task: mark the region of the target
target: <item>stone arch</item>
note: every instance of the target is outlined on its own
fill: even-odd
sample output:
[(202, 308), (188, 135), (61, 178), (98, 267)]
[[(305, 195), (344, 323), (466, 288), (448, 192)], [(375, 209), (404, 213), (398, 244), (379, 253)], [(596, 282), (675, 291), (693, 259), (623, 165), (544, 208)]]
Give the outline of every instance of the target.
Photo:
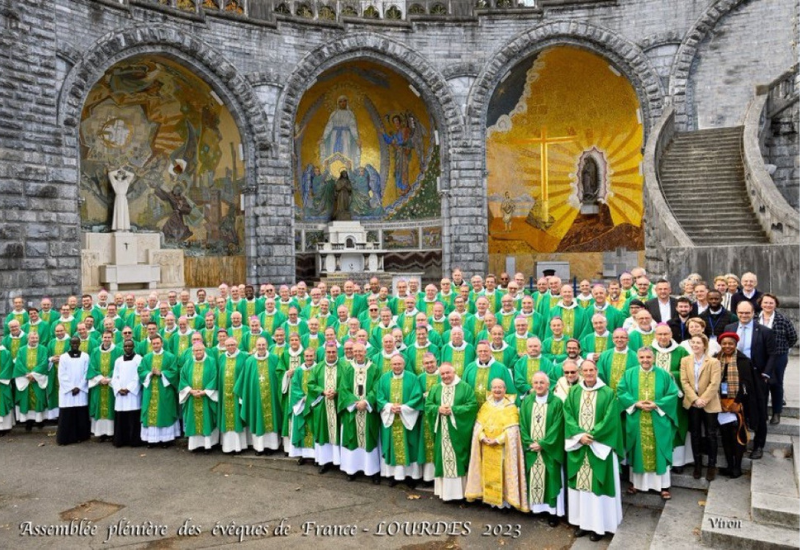
[[(452, 263), (465, 249), (451, 246), (451, 237), (456, 221), (448, 215), (450, 207), (450, 188), (455, 178), (450, 173), (458, 169), (452, 150), (464, 143), (465, 127), (458, 103), (445, 79), (428, 60), (412, 49), (379, 34), (363, 32), (346, 36), (342, 39), (315, 49), (304, 56), (287, 80), (279, 98), (275, 119), (273, 139), (277, 146), (272, 153), (276, 158), (272, 163), (274, 180), (283, 182), (287, 206), (293, 204), (293, 181), (292, 164), (293, 130), (298, 107), (304, 93), (324, 71), (349, 61), (368, 60), (384, 65), (405, 77), (417, 90), (432, 114), (438, 127), (441, 173), (439, 184), (442, 201), (443, 230), (442, 235), (442, 270), (447, 271)], [(293, 245), (294, 218), (289, 221), (290, 237)]]
[[(58, 121), (75, 156), (79, 162), (78, 145), (82, 109), (91, 89), (107, 70), (118, 62), (136, 55), (159, 55), (175, 61), (194, 73), (215, 91), (229, 110), (240, 132), (245, 160), (249, 168), (244, 191), (246, 211), (256, 210), (254, 196), (259, 187), (265, 187), (266, 180), (261, 172), (271, 147), (266, 116), (250, 84), (225, 57), (193, 35), (163, 25), (148, 25), (131, 27), (104, 35), (83, 53), (66, 75), (58, 100)], [(247, 212), (245, 219), (245, 254), (247, 261), (247, 278), (252, 281), (267, 274), (289, 276), (292, 272), (281, 268), (280, 261), (258, 260), (258, 245), (270, 240), (271, 234), (255, 231), (259, 225), (257, 216)]]
[(483, 70), (474, 84), (469, 96), (467, 121), (471, 135), (476, 139), (484, 139), (486, 117), (490, 99), (501, 77), (523, 60), (553, 45), (570, 45), (589, 50), (612, 62), (632, 84), (639, 98), (646, 136), (661, 113), (664, 103), (664, 91), (658, 74), (640, 47), (614, 31), (582, 22), (559, 20), (546, 23), (518, 34), (496, 52), (487, 62)]
[(686, 99), (687, 88), (692, 65), (696, 57), (701, 44), (712, 31), (721, 19), (738, 7), (746, 0), (718, 0), (709, 6), (686, 33), (675, 55), (675, 61), (670, 72), (668, 90), (676, 110), (676, 123), (683, 129), (687, 129), (689, 125), (690, 115), (694, 107), (688, 103)]

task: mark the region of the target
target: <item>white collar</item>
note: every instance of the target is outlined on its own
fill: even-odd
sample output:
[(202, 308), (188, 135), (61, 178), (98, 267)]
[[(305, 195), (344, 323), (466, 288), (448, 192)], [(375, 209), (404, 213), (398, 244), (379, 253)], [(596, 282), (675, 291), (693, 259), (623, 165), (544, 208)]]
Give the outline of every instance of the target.
[(598, 377), (594, 386), (590, 388), (586, 387), (584, 381), (585, 380), (580, 380), (579, 385), (586, 391), (595, 391), (607, 385)]

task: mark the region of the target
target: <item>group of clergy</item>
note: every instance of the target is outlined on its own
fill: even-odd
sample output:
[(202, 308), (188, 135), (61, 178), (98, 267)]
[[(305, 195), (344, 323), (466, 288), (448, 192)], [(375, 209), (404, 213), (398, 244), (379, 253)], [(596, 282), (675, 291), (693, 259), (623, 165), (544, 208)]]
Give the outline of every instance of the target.
[[(312, 459), (323, 473), (337, 465), (352, 481), (360, 474), (397, 483), (433, 482), (435, 494), (445, 500), (462, 499), (547, 514), (553, 526), (563, 516), (596, 541), (621, 523), (620, 463), (630, 466), (630, 492), (656, 490), (669, 499), (670, 469), (695, 461), (695, 477), (700, 477), (699, 436), (716, 434), (722, 371), (719, 361), (709, 356), (708, 324), (714, 344), (734, 316), (718, 306), (671, 298), (668, 283), (651, 284), (643, 274), (629, 274), (605, 286), (581, 282), (579, 294), (555, 276), (539, 279), (536, 290), (524, 288), (521, 274), (498, 283), (493, 275), (463, 280), (457, 268), (451, 278), (421, 290), (415, 280), (399, 281), (394, 296), (374, 278), (361, 290), (350, 280), (340, 288), (261, 285), (219, 286), (219, 296), (170, 292), (167, 300), (101, 293), (69, 299), (56, 314), (48, 298), (37, 308), (25, 308), (22, 298), (15, 299), (0, 347), (0, 436), (18, 422), (31, 425), (58, 418), (58, 444), (85, 440), (92, 434), (117, 445), (171, 445), (183, 432), (191, 451), (241, 452), (251, 446), (258, 455), (282, 449), (301, 463)], [(737, 345), (724, 347), (729, 385), (745, 386), (747, 376), (737, 364)], [(735, 472), (742, 456), (733, 444), (727, 466)], [(708, 480), (717, 473), (709, 451)], [(736, 428), (745, 426), (742, 417), (734, 414)]]

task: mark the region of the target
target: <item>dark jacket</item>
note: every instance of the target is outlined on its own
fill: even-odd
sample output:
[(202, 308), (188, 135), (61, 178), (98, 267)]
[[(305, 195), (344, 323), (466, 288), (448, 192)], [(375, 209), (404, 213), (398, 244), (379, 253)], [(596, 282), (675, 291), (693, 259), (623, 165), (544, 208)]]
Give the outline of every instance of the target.
[(752, 298), (748, 298), (744, 295), (742, 290), (740, 288), (731, 298), (730, 311), (736, 314), (738, 304), (744, 301), (749, 301), (753, 305), (756, 315), (760, 314), (761, 308), (758, 301), (763, 294), (760, 290), (756, 289)]
[(688, 329), (685, 324), (682, 323), (682, 321), (678, 315), (675, 315), (667, 324), (672, 332), (672, 336), (675, 342), (680, 343), (690, 338), (690, 335)]
[[(650, 312), (654, 320), (658, 323), (666, 320), (662, 320), (660, 311), (658, 298), (649, 299), (645, 304), (646, 309)], [(671, 314), (671, 318), (677, 317), (677, 313), (676, 306), (677, 302), (676, 298), (670, 296), (669, 300), (670, 304)]]
[[(739, 389), (735, 398), (735, 402), (744, 405), (745, 409), (745, 414), (749, 415), (748, 422), (751, 426), (757, 425), (757, 419), (753, 416), (758, 414), (759, 409), (756, 405), (757, 400), (762, 398), (762, 394), (755, 390), (756, 376), (758, 376), (754, 371), (751, 361), (741, 352), (737, 351), (737, 367), (739, 378)], [(727, 382), (727, 372), (723, 367), (721, 378), (721, 382)], [(718, 352), (715, 356), (720, 361), (720, 355)]]
[[(756, 374), (756, 383), (758, 383), (762, 375), (772, 376), (775, 353), (775, 336), (772, 330), (758, 323), (756, 319), (753, 319), (753, 328), (750, 345), (751, 349), (750, 361)], [(730, 331), (736, 333), (740, 323), (733, 323), (725, 326), (725, 331)]]
[(703, 319), (706, 323), (705, 335), (709, 337), (714, 336), (718, 337), (725, 331), (727, 326), (738, 322), (738, 318), (732, 313), (725, 308), (721, 308), (717, 314), (712, 314), (710, 308), (709, 308), (699, 315), (699, 318)]

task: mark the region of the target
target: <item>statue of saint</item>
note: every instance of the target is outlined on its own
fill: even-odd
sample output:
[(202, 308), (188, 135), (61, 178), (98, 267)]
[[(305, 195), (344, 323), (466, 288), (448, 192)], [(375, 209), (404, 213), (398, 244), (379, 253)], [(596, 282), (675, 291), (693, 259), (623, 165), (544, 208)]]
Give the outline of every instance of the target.
[(596, 161), (590, 157), (587, 158), (581, 173), (581, 182), (583, 191), (582, 202), (585, 204), (593, 204), (597, 203), (598, 195), (599, 194), (598, 167)]
[(112, 231), (127, 231), (131, 230), (128, 200), (126, 196), (135, 174), (123, 168), (108, 172), (109, 181), (115, 193), (114, 207), (111, 228)]
[(346, 170), (341, 170), (340, 176), (335, 185), (335, 190), (334, 211), (332, 221), (350, 221), (352, 218), (350, 209), (353, 187)]

